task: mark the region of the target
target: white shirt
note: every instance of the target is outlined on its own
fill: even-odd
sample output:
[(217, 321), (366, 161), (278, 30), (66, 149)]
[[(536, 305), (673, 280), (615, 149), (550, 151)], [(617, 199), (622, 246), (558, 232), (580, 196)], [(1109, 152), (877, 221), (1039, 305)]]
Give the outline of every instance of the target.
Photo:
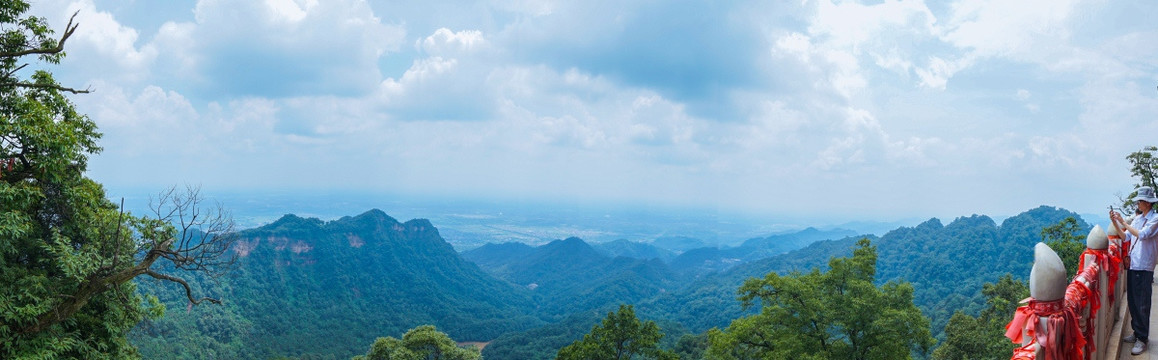
[(1154, 209), (1135, 218), (1130, 226), (1138, 230), (1138, 236), (1134, 236), (1130, 231), (1125, 231), (1126, 239), (1131, 241), (1130, 258), (1131, 261), (1130, 270), (1154, 271), (1156, 263), (1156, 256), (1158, 254), (1158, 215)]

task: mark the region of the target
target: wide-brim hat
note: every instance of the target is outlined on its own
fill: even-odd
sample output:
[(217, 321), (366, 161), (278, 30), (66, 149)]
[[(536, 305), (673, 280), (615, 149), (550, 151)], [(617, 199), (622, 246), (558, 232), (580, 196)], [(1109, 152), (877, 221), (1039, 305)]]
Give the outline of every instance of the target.
[(1147, 186), (1143, 186), (1137, 189), (1137, 195), (1131, 200), (1136, 201), (1145, 201), (1151, 204), (1158, 202), (1158, 197), (1155, 196), (1155, 192), (1151, 187)]

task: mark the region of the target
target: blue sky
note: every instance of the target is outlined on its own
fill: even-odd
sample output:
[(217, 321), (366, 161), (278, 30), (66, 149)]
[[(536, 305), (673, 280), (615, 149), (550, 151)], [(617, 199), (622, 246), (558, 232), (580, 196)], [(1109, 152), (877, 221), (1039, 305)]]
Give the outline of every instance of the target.
[(332, 190), (419, 195), (679, 205), (844, 220), (884, 220), (935, 216), (948, 219), (971, 214), (1010, 215), (1044, 204), (1097, 214), (1133, 185), (1125, 155), (1158, 141), (1158, 28), (1151, 17), (1158, 5), (1148, 1), (660, 1), (420, 1), (281, 0), (121, 1), (36, 1), (32, 10), (60, 28), (77, 11), (80, 28), (68, 44), (68, 58), (53, 70), (63, 84), (96, 90), (73, 99), (104, 131), (104, 151), (91, 161), (90, 175), (116, 192), (195, 182), (207, 192), (267, 189), (314, 192)]

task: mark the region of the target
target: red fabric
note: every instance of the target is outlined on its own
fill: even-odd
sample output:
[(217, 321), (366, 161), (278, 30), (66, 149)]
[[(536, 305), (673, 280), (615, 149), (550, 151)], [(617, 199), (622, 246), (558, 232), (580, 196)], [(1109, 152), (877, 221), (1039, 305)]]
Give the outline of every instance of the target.
[(1121, 245), (1121, 251), (1119, 255), (1124, 268), (1128, 269), (1131, 263), (1129, 255), (1130, 254), (1131, 242), (1126, 237), (1114, 236), (1110, 236), (1109, 239), (1120, 239)]
[[(1120, 260), (1114, 256), (1115, 245), (1111, 244), (1110, 249), (1102, 250), (1086, 249), (1079, 258), (1079, 269), (1086, 269), (1085, 263), (1086, 255), (1093, 255), (1099, 268), (1105, 270), (1107, 275), (1108, 304), (1114, 304), (1115, 298), (1115, 288), (1120, 272)], [(1100, 289), (1094, 289), (1095, 291)]]
[[(1046, 355), (1046, 359), (1057, 360), (1065, 359), (1072, 360), (1082, 360), (1082, 350), (1085, 346), (1086, 342), (1080, 331), (1079, 318), (1072, 307), (1066, 305), (1064, 299), (1052, 301), (1038, 301), (1030, 298), (1025, 300), (1029, 303), (1018, 308), (1013, 319), (1006, 327), (1007, 331), (1005, 335), (1015, 343), (1023, 343), (1022, 329), (1041, 346)], [(1041, 317), (1048, 317), (1045, 331), (1039, 331)]]
[(1076, 314), (1081, 314), (1081, 311), (1088, 308), (1088, 315), (1085, 320), (1085, 331), (1081, 334), (1086, 343), (1085, 354), (1084, 358), (1088, 359), (1095, 350), (1095, 344), (1094, 339), (1096, 327), (1096, 318), (1097, 312), (1100, 308), (1100, 298), (1098, 290), (1097, 276), (1100, 270), (1096, 267), (1092, 266), (1083, 270), (1067, 288), (1065, 299), (1067, 310), (1071, 310)]
[(1014, 349), (1013, 354), (1010, 360), (1032, 360), (1036, 358), (1036, 350), (1033, 343), (1022, 347)]

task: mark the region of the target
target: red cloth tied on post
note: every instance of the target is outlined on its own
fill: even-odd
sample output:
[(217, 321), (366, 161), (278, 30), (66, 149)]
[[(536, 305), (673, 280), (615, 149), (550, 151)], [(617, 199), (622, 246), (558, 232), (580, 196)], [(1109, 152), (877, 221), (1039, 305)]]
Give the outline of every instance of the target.
[[(1111, 244), (1110, 249), (1102, 250), (1086, 249), (1079, 258), (1079, 269), (1085, 269), (1085, 255), (1091, 255), (1095, 257), (1098, 267), (1106, 271), (1107, 277), (1108, 303), (1113, 304), (1115, 300), (1115, 293), (1114, 289), (1120, 274), (1120, 260), (1114, 256), (1111, 250), (1116, 247)], [(1100, 289), (1092, 289), (1096, 291)]]
[[(1005, 335), (1015, 343), (1023, 343), (1022, 329), (1041, 346), (1048, 359), (1055, 360), (1067, 359), (1072, 360), (1082, 360), (1082, 351), (1086, 343), (1079, 326), (1079, 318), (1072, 307), (1065, 306), (1065, 299), (1060, 299), (1053, 301), (1038, 301), (1031, 298), (1027, 298), (1021, 302), (1029, 301), (1026, 305), (1019, 307), (1015, 313), (1014, 318), (1006, 327), (1007, 331)], [(1041, 317), (1047, 317), (1047, 325), (1044, 331), (1039, 331)]]
[(1033, 344), (1031, 344), (1014, 349), (1013, 354), (1010, 360), (1034, 360), (1036, 357), (1036, 350)]
[(1089, 308), (1088, 315), (1085, 321), (1085, 331), (1081, 334), (1086, 341), (1085, 356), (1088, 359), (1095, 350), (1095, 343), (1094, 339), (1096, 327), (1096, 316), (1097, 312), (1100, 308), (1100, 298), (1098, 290), (1097, 274), (1100, 270), (1095, 265), (1085, 269), (1076, 276), (1075, 279), (1067, 288), (1065, 300), (1067, 310), (1070, 309), (1076, 314), (1080, 314), (1082, 309)]
[(1119, 258), (1124, 268), (1128, 269), (1130, 265), (1130, 258), (1129, 258), (1131, 242), (1127, 238), (1117, 235), (1111, 235), (1107, 237), (1111, 240), (1119, 240), (1121, 246), (1119, 254)]

